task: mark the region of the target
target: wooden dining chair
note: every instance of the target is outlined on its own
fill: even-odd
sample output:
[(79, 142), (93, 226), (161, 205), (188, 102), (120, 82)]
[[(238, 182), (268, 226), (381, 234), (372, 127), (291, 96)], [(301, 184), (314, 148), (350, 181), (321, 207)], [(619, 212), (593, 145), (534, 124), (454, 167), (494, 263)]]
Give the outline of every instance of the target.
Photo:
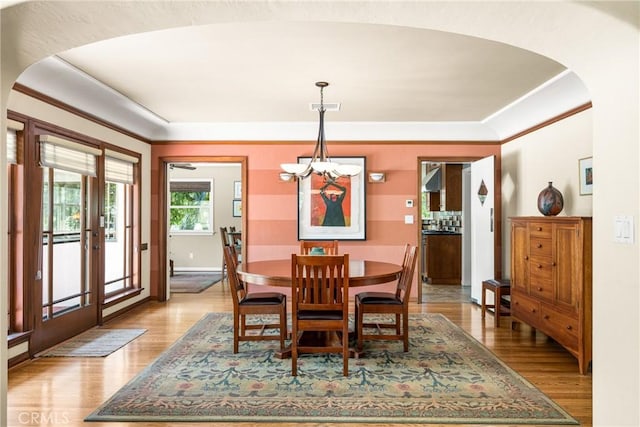
[(323, 249), (326, 255), (338, 255), (338, 240), (328, 241), (318, 241), (300, 240), (300, 255), (309, 255), (312, 249), (318, 247)]
[[(343, 353), (343, 375), (348, 377), (348, 361), (349, 357), (348, 336), (349, 254), (339, 255), (316, 256), (292, 254), (291, 268), (292, 312), (292, 375), (297, 377), (297, 360), (300, 353)], [(340, 338), (335, 337), (339, 334)]]
[(224, 251), (225, 247), (229, 246), (228, 239), (228, 231), (227, 227), (220, 227), (219, 230), (220, 230), (220, 234), (223, 254), (222, 258), (222, 262), (221, 269), (222, 277), (221, 281), (224, 282), (226, 276), (228, 276), (228, 272), (227, 265), (225, 259)]
[(235, 246), (236, 251), (239, 259), (242, 260), (242, 239), (241, 232), (237, 231), (234, 226), (231, 226), (226, 233), (226, 238), (228, 246), (229, 245)]
[[(227, 246), (223, 249), (228, 271), (228, 280), (233, 302), (233, 331), (234, 335), (233, 352), (237, 354), (240, 341), (280, 340), (280, 350), (284, 349), (287, 332), (287, 322), (286, 295), (278, 292), (247, 292), (244, 283), (240, 281), (236, 271), (237, 265), (237, 257), (234, 246)], [(263, 315), (266, 314), (275, 314), (279, 316), (279, 323), (246, 324), (247, 315)], [(263, 333), (268, 329), (279, 329), (279, 335)], [(259, 334), (247, 334), (247, 330), (260, 330)]]
[[(387, 292), (363, 292), (355, 295), (355, 308), (357, 343), (357, 351), (362, 351), (364, 340), (402, 340), (405, 353), (407, 352), (409, 336), (408, 329), (408, 311), (409, 299), (417, 257), (417, 247), (407, 244), (405, 248), (401, 274), (398, 280), (395, 293)], [(365, 323), (364, 318), (365, 314), (393, 314), (396, 322), (390, 323)], [(375, 328), (377, 333), (364, 334), (365, 328)], [(394, 329), (395, 334), (384, 333), (382, 329)]]

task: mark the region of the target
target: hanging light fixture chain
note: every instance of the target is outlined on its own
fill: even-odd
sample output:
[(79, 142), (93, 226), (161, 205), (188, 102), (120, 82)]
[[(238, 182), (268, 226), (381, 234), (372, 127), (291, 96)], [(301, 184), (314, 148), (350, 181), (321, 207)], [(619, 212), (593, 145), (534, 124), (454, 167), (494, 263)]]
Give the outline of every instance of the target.
[(328, 152), (324, 131), (324, 115), (325, 111), (324, 104), (324, 88), (328, 86), (328, 82), (319, 81), (314, 84), (320, 88), (319, 127), (318, 138), (311, 160), (306, 167), (299, 164), (282, 164), (281, 166), (285, 171), (285, 175), (289, 177), (294, 176), (295, 178), (302, 179), (308, 177), (312, 172), (325, 177), (325, 179), (333, 180), (338, 177), (343, 176), (353, 176), (359, 174), (362, 169), (356, 165), (340, 165), (331, 161)]

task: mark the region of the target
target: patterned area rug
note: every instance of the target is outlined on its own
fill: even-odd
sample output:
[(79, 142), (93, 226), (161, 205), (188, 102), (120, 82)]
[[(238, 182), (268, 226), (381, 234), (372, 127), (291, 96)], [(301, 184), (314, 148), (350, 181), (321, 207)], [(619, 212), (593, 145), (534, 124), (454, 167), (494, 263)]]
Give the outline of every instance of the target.
[(349, 377), (342, 377), (342, 356), (321, 354), (300, 356), (297, 378), (290, 376), (291, 361), (276, 358), (273, 351), (277, 342), (241, 342), (239, 354), (232, 354), (232, 317), (228, 314), (209, 313), (168, 350), (99, 408), (87, 417), (86, 421), (213, 422), (317, 422), (344, 423), (569, 424), (579, 423), (537, 389), (509, 368), (477, 341), (442, 315), (434, 314), (412, 315), (410, 352), (404, 353), (400, 342), (372, 342), (365, 348), (366, 356), (349, 360)]
[(122, 347), (139, 336), (146, 332), (146, 329), (105, 329), (95, 328), (87, 331), (64, 342), (59, 345), (48, 350), (39, 355), (41, 357), (105, 357)]
[(465, 286), (467, 287), (452, 285), (437, 285), (423, 284), (422, 301), (428, 303), (471, 303), (471, 286)]
[(182, 273), (177, 273), (171, 278), (170, 287), (172, 293), (199, 293), (207, 289), (218, 282), (222, 279), (222, 273), (190, 273), (180, 272)]

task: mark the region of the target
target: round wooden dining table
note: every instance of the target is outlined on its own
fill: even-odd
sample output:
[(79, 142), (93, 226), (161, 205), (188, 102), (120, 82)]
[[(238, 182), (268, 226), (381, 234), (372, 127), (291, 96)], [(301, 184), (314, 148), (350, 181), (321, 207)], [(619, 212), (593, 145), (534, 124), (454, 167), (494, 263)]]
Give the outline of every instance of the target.
[[(279, 259), (275, 260), (256, 261), (244, 263), (240, 263), (237, 268), (237, 273), (241, 280), (249, 284), (274, 286), (291, 287), (291, 259)], [(387, 283), (397, 280), (402, 270), (402, 266), (397, 264), (377, 261), (363, 260), (349, 260), (349, 287), (369, 286)]]
[[(280, 259), (242, 263), (238, 264), (236, 271), (241, 280), (247, 284), (286, 287), (291, 287), (291, 259)], [(402, 270), (402, 266), (393, 263), (365, 260), (349, 260), (349, 288), (376, 285), (392, 282), (398, 279)], [(320, 346), (335, 345), (341, 341), (334, 333), (313, 332), (308, 331), (298, 339), (306, 345), (316, 345), (320, 342)], [(285, 358), (291, 357), (291, 350), (290, 346), (283, 351), (276, 351), (276, 357)], [(350, 349), (351, 357), (361, 357), (362, 353), (358, 352), (354, 349)]]

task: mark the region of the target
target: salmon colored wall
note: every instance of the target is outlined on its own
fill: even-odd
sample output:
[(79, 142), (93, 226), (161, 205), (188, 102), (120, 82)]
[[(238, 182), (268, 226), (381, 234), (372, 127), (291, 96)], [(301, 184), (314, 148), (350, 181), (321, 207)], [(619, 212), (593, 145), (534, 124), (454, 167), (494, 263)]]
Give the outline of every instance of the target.
[[(151, 296), (158, 296), (160, 264), (164, 259), (159, 252), (159, 229), (158, 219), (160, 186), (158, 180), (158, 174), (164, 157), (181, 156), (230, 156), (247, 158), (248, 176), (245, 188), (247, 199), (244, 209), (248, 225), (245, 235), (247, 248), (242, 255), (253, 261), (270, 259), (287, 258), (299, 249), (297, 237), (297, 184), (279, 182), (280, 163), (297, 161), (297, 156), (310, 156), (314, 142), (286, 142), (190, 143), (180, 142), (153, 144), (151, 172), (152, 187), (151, 208)], [(341, 142), (329, 143), (330, 156), (366, 156), (366, 171), (381, 171), (386, 173), (386, 183), (366, 183), (366, 241), (340, 241), (341, 251), (348, 252), (352, 258), (363, 258), (401, 263), (404, 246), (407, 242), (418, 246), (420, 230), (418, 180), (418, 158), (451, 159), (458, 157), (468, 159), (493, 155), (500, 159), (500, 145), (494, 144), (419, 143)], [(414, 215), (414, 224), (404, 224), (404, 215)], [(414, 200), (414, 208), (404, 207), (407, 199)]]

